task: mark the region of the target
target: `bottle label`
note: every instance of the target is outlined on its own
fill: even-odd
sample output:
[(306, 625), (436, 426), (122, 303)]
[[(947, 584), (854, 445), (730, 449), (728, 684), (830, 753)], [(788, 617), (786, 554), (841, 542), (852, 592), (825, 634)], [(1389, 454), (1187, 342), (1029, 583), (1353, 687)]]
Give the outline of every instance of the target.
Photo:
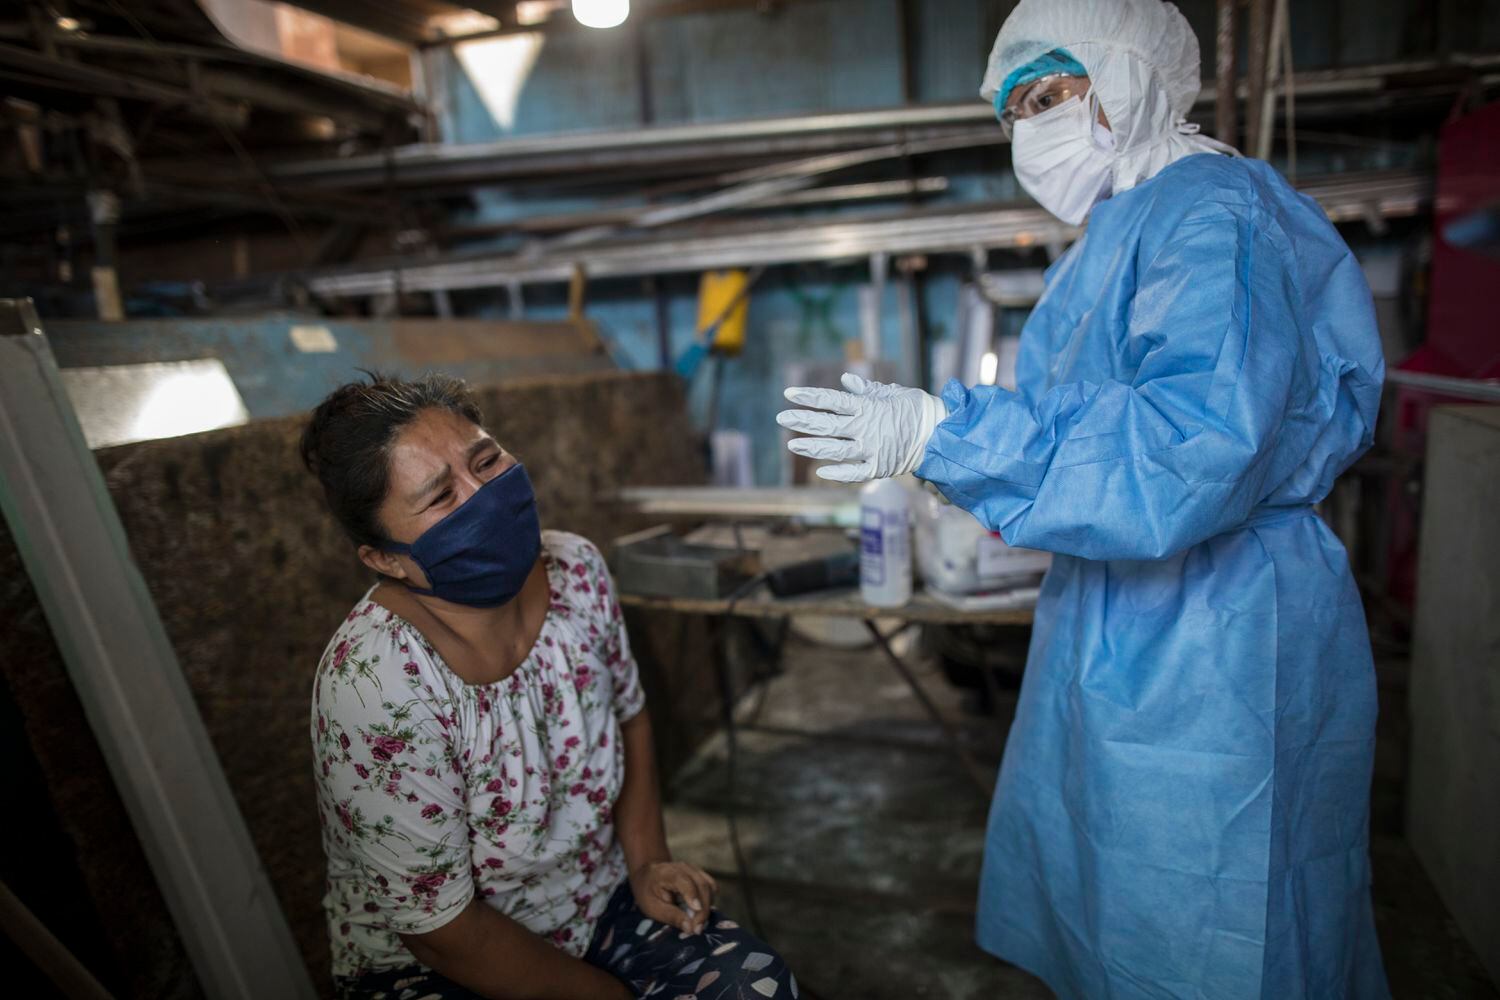
[(861, 581), (863, 585), (879, 587), (885, 583), (884, 537), (881, 510), (866, 507), (862, 512), (861, 539)]

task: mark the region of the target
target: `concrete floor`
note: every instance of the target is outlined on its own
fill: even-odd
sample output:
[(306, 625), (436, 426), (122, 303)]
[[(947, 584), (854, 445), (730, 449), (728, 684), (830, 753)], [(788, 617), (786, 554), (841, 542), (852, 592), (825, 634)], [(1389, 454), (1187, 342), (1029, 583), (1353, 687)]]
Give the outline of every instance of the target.
[[(767, 936), (786, 957), (809, 993), (822, 1000), (928, 997), (973, 1000), (1050, 998), (1042, 982), (981, 952), (972, 942), (974, 904), (987, 805), (902, 680), (872, 650), (834, 651), (794, 639), (788, 643), (782, 673), (742, 702), (736, 802), (741, 840), (755, 880), (755, 900)], [(1377, 773), (1374, 848), (1377, 917), (1394, 995), (1399, 998), (1496, 1000), (1497, 995), (1402, 839), (1378, 832), (1397, 806)], [(665, 816), (673, 853), (720, 876), (722, 910), (746, 917), (723, 812), (726, 788), (726, 744), (721, 734), (709, 741), (673, 781)], [(997, 767), (1015, 695), (1006, 692), (995, 718), (973, 713), (971, 697), (947, 684), (933, 661), (911, 661), (924, 688), (962, 732), (989, 774)], [(1405, 705), (1386, 705), (1382, 740), (1399, 740)]]

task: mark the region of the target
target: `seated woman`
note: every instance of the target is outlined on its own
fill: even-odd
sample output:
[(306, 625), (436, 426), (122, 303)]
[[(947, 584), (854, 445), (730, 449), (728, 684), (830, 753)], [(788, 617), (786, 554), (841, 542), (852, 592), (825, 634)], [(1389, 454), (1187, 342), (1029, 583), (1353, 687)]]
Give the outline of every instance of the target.
[(540, 530), (527, 471), (484, 430), (478, 406), (460, 381), (433, 376), (410, 382), (377, 376), (338, 388), (315, 410), (302, 438), (303, 459), (321, 482), (330, 508), (380, 581), (354, 607), (327, 646), (313, 688), (311, 732), (328, 875), (325, 901), (336, 981), (345, 998), (617, 998), (661, 995), (798, 997), (796, 982), (780, 956), (713, 908), (715, 881), (697, 866), (673, 861), (665, 842), (648, 714), (608, 572), (596, 547), (577, 535)]

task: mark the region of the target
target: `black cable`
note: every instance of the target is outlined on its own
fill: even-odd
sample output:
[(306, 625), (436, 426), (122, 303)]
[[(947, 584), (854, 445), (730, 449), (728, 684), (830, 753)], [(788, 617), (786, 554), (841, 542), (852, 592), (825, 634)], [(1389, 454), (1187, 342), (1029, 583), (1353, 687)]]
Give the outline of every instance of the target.
[[(738, 586), (729, 594), (721, 618), (722, 623), (723, 654), (715, 657), (727, 745), (725, 813), (729, 828), (731, 847), (750, 925), (761, 941), (770, 944), (755, 905), (753, 881), (748, 861), (741, 845), (738, 832), (736, 802), (737, 755), (738, 747), (732, 679), (729, 672), (727, 630), (723, 628), (733, 619), (733, 611), (738, 602), (764, 583), (769, 575), (767, 571), (751, 578)], [(769, 675), (757, 672), (750, 677), (752, 685), (759, 684), (758, 700), (752, 716), (757, 718), (766, 701)], [(810, 1000), (821, 1000), (822, 994), (810, 987), (805, 979), (798, 979), (801, 995)], [(779, 640), (784, 643), (786, 635), (784, 630)]]
[(729, 651), (727, 626), (733, 617), (733, 611), (737, 603), (765, 581), (767, 574), (762, 573), (746, 581), (734, 589), (728, 597), (721, 621), (722, 654), (715, 657), (727, 746), (725, 804), (724, 809), (729, 829), (731, 846), (749, 920), (751, 927), (763, 941), (767, 938), (756, 907), (751, 872), (739, 838), (736, 804), (738, 744), (733, 684), (729, 669)]

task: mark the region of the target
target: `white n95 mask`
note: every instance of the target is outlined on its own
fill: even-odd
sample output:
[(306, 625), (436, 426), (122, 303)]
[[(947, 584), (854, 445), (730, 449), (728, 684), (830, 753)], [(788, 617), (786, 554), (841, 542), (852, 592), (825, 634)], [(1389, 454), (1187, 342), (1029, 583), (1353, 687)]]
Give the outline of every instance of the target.
[(1039, 115), (1016, 121), (1013, 127), (1013, 167), (1023, 188), (1044, 208), (1069, 225), (1081, 225), (1095, 204), (1111, 193), (1111, 175), (1115, 137), (1109, 129), (1098, 122), (1098, 105), (1091, 94), (1075, 97)]

